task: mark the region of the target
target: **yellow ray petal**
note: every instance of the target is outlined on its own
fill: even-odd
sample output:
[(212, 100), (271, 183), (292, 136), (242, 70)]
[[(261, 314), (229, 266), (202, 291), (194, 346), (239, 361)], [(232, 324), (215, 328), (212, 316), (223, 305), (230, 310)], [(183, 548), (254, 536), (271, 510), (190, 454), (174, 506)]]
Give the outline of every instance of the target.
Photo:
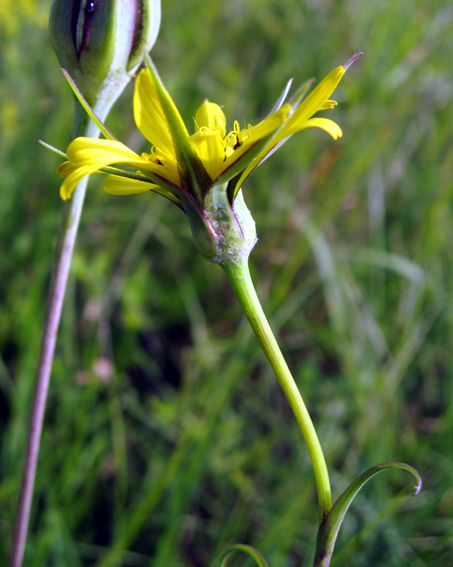
[(150, 161), (139, 156), (122, 143), (115, 141), (86, 138), (77, 138), (69, 146), (67, 152), (70, 161), (63, 164), (57, 169), (60, 174), (67, 177), (60, 190), (60, 194), (64, 200), (68, 199), (77, 185), (84, 176), (94, 173), (106, 166), (117, 164), (131, 165), (144, 172), (157, 175), (175, 185), (179, 184), (179, 177), (176, 168), (170, 166), (166, 167)]
[(160, 194), (179, 206), (181, 208), (183, 208), (180, 199), (167, 190), (159, 186), (152, 183), (136, 180), (115, 175), (109, 175), (104, 182), (104, 191), (110, 194), (117, 195), (129, 195), (142, 193), (151, 191)]
[(204, 128), (217, 129), (221, 132), (222, 138), (225, 137), (226, 129), (226, 119), (221, 107), (206, 100), (198, 109), (195, 115), (195, 124), (198, 131)]
[(121, 142), (108, 140), (79, 137), (74, 140), (69, 146), (67, 150), (68, 157), (71, 164), (76, 167), (95, 165), (99, 168), (116, 163), (121, 163), (140, 166), (144, 160)]
[(126, 178), (116, 175), (108, 175), (104, 182), (103, 188), (105, 192), (114, 195), (128, 195), (137, 194), (153, 190), (157, 186), (149, 182)]
[(176, 162), (181, 181), (181, 187), (195, 194), (200, 203), (203, 201), (205, 191), (210, 187), (211, 180), (190, 142), (187, 130), (170, 96), (166, 90), (151, 60), (147, 57), (145, 57), (148, 75), (152, 84), (153, 94), (151, 101), (158, 104), (164, 116), (167, 123), (167, 131), (172, 141), (174, 152), (174, 158)]
[(141, 158), (126, 146), (120, 142), (107, 140), (100, 140), (80, 137), (74, 140), (69, 146), (67, 152), (69, 158), (69, 162), (65, 162), (57, 170), (60, 175), (67, 176), (60, 189), (60, 195), (63, 200), (69, 199), (78, 183), (86, 176), (96, 172), (104, 166), (121, 163), (140, 167), (145, 160)]
[(301, 123), (306, 121), (314, 114), (323, 108), (330, 96), (334, 91), (346, 71), (342, 66), (339, 66), (330, 73), (302, 102), (296, 109), (293, 114), (288, 120), (285, 126), (279, 134), (279, 137), (286, 137), (285, 130), (291, 128), (295, 122)]
[(59, 166), (58, 165), (57, 172), (60, 176), (60, 177), (65, 178), (69, 176), (69, 175), (78, 167), (73, 165), (70, 161), (66, 161)]
[(172, 161), (166, 159), (162, 165), (150, 160), (152, 158), (139, 156), (122, 143), (116, 141), (102, 140), (87, 138), (78, 138), (72, 142), (68, 148), (68, 156), (72, 165), (77, 167), (97, 164), (97, 170), (108, 165), (119, 164), (130, 165), (144, 172), (149, 172), (157, 175), (175, 185), (178, 186), (180, 181), (177, 168)]
[(211, 130), (204, 128), (189, 138), (190, 143), (195, 150), (204, 167), (212, 180), (215, 180), (218, 176), (222, 168), (225, 157), (225, 150), (222, 137), (220, 130)]
[(249, 137), (244, 142), (242, 145), (235, 149), (233, 154), (228, 157), (222, 165), (221, 174), (238, 161), (254, 146), (263, 139), (267, 138), (280, 128), (285, 121), (291, 107), (289, 104), (285, 104), (281, 109), (274, 113), (257, 125), (251, 128)]
[[(155, 163), (151, 161), (143, 160), (140, 165), (136, 166), (143, 174), (151, 179), (155, 183), (160, 183), (161, 179), (164, 183), (168, 182), (176, 188), (179, 188), (181, 184), (179, 174), (177, 169), (172, 165), (160, 165)], [(154, 179), (153, 176), (158, 176)]]
[(236, 193), (255, 168), (257, 167), (294, 134), (307, 128), (316, 127), (323, 129), (335, 139), (336, 139), (342, 136), (342, 129), (334, 122), (325, 118), (312, 118), (300, 124), (299, 123), (293, 124), (292, 128), (287, 129), (285, 125), (284, 131), (285, 135), (281, 136), (281, 132), (275, 137), (271, 141), (247, 167), (242, 174), (235, 188)]
[(320, 117), (316, 117), (308, 120), (301, 124), (294, 124), (286, 133), (287, 136), (290, 136), (294, 134), (307, 128), (314, 127), (320, 128), (327, 132), (335, 139), (336, 139), (342, 136), (342, 131), (340, 127), (332, 120)]
[(78, 167), (65, 179), (60, 188), (60, 195), (62, 200), (66, 200), (70, 199), (71, 195), (78, 184), (84, 177), (93, 173), (98, 170), (97, 166), (87, 166), (83, 167)]
[(337, 102), (333, 100), (326, 100), (324, 104), (319, 108), (319, 110), (323, 110), (332, 109), (336, 106), (337, 106)]
[[(133, 106), (134, 106), (134, 116), (137, 126), (144, 136), (163, 153), (176, 162), (176, 155), (168, 122), (159, 96), (153, 79), (148, 69), (143, 69), (140, 73), (136, 81), (135, 86)], [(175, 105), (167, 91), (164, 89), (168, 103), (172, 108), (173, 113), (179, 120), (181, 128), (188, 134), (184, 124)]]

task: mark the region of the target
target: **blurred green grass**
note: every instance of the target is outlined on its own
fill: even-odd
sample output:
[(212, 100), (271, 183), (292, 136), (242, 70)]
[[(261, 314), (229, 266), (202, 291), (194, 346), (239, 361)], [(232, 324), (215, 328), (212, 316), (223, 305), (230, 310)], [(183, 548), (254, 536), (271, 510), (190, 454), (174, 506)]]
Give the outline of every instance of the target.
[[(163, 25), (152, 56), (188, 124), (204, 97), (224, 105), (227, 118), (251, 123), (266, 115), (290, 76), (299, 84), (311, 76), (319, 79), (359, 50), (366, 53), (347, 73), (335, 94), (338, 106), (330, 115), (343, 127), (344, 138), (334, 143), (322, 132), (308, 131), (294, 139), (257, 171), (245, 188), (245, 198), (257, 222), (260, 239), (250, 259), (260, 296), (312, 414), (323, 445), (337, 496), (354, 477), (378, 462), (400, 460), (415, 466), (424, 478), (424, 490), (416, 499), (410, 499), (410, 481), (401, 471), (381, 476), (363, 490), (342, 527), (333, 566), (452, 566), (453, 549), (452, 275), (452, 55), (453, 10), (446, 0), (399, 2), (260, 0), (193, 0), (189, 4), (170, 0), (163, 5)], [(273, 567), (310, 566), (317, 519), (314, 480), (298, 428), (219, 268), (205, 262), (194, 249), (188, 226), (181, 213), (156, 196), (114, 197), (102, 193), (100, 179), (92, 178), (66, 300), (53, 374), (25, 566), (118, 566), (189, 567), (213, 565), (226, 545), (239, 541), (257, 546)], [(64, 149), (72, 131), (72, 99), (47, 40), (48, 1), (2, 1), (0, 9), (0, 353), (0, 563), (7, 563), (47, 290), (62, 207), (58, 194), (57, 159), (37, 144), (39, 138)], [(107, 123), (117, 136), (139, 150), (142, 141), (134, 127), (131, 109), (132, 84), (117, 104)]]

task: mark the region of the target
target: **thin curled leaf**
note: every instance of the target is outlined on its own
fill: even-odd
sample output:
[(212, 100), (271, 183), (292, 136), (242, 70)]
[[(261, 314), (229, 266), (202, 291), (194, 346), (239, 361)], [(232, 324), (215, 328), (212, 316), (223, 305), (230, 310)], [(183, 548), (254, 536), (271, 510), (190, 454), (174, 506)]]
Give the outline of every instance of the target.
[(220, 567), (227, 567), (227, 559), (232, 553), (236, 551), (240, 551), (244, 552), (254, 559), (258, 567), (268, 567), (268, 565), (262, 554), (254, 548), (248, 545), (242, 544), (234, 544), (226, 550), (221, 559)]
[(420, 476), (416, 469), (406, 464), (397, 462), (390, 462), (377, 465), (369, 469), (356, 479), (343, 493), (338, 499), (325, 519), (320, 526), (317, 537), (314, 567), (328, 567), (330, 562), (339, 530), (346, 514), (355, 497), (366, 482), (381, 471), (392, 468), (403, 469), (413, 474), (417, 481), (417, 485), (413, 494), (414, 497), (419, 493), (422, 487), (422, 481)]

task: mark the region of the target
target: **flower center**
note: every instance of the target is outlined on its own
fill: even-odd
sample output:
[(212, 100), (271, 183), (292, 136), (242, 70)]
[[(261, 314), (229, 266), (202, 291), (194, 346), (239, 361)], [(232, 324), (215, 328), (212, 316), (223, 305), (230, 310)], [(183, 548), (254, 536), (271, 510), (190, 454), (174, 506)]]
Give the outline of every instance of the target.
[(241, 129), (238, 121), (234, 121), (233, 130), (226, 135), (224, 139), (225, 153), (226, 158), (228, 157), (251, 136), (252, 126), (249, 124), (247, 129)]

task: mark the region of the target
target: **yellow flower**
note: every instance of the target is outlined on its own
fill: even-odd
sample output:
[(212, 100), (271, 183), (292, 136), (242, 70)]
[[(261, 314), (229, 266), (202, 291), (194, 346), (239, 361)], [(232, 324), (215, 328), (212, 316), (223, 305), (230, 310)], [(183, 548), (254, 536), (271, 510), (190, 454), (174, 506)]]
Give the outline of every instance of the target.
[[(205, 198), (212, 187), (227, 184), (229, 199), (232, 204), (243, 182), (255, 168), (293, 134), (310, 127), (322, 128), (335, 139), (343, 135), (337, 123), (325, 118), (311, 116), (319, 111), (331, 108), (337, 104), (329, 99), (342, 77), (348, 65), (336, 67), (302, 102), (293, 106), (280, 100), (271, 114), (259, 124), (241, 129), (237, 121), (231, 131), (227, 131), (225, 115), (219, 106), (206, 100), (195, 114), (195, 133), (190, 135), (173, 101), (163, 85), (152, 63), (148, 60), (147, 68), (141, 71), (136, 81), (134, 97), (134, 117), (138, 128), (151, 144), (150, 153), (137, 154), (116, 139), (103, 139), (77, 138), (69, 146), (67, 152), (69, 161), (62, 164), (57, 171), (65, 180), (59, 190), (63, 199), (68, 199), (79, 181), (85, 176), (102, 170), (112, 172), (107, 178), (104, 185), (105, 191), (112, 194), (125, 195), (150, 191), (158, 192), (183, 208), (186, 198), (194, 199), (203, 207)], [(112, 169), (111, 165), (121, 165), (121, 169)]]
[(150, 191), (157, 192), (172, 201), (187, 214), (196, 246), (206, 259), (224, 266), (246, 261), (256, 241), (255, 223), (243, 200), (241, 186), (253, 170), (294, 134), (307, 128), (316, 127), (326, 131), (335, 139), (343, 135), (339, 126), (329, 119), (312, 116), (319, 111), (333, 108), (337, 103), (329, 99), (348, 67), (359, 56), (354, 56), (347, 64), (336, 68), (303, 100), (305, 89), (300, 90), (292, 104), (284, 103), (290, 84), (286, 87), (270, 115), (256, 126), (240, 127), (238, 122), (234, 122), (232, 130), (228, 130), (225, 115), (219, 106), (206, 100), (195, 114), (195, 132), (190, 135), (173, 101), (164, 86), (150, 59), (146, 59), (147, 68), (141, 71), (136, 81), (134, 97), (134, 118), (139, 129), (151, 145), (150, 152), (139, 155), (114, 138), (95, 115), (71, 81), (71, 86), (90, 116), (108, 139), (77, 138), (68, 146), (67, 155), (69, 159), (58, 168), (58, 173), (65, 178), (60, 191), (62, 199), (68, 199), (77, 185), (84, 176), (97, 172), (109, 173), (103, 189), (110, 194), (125, 195)]

